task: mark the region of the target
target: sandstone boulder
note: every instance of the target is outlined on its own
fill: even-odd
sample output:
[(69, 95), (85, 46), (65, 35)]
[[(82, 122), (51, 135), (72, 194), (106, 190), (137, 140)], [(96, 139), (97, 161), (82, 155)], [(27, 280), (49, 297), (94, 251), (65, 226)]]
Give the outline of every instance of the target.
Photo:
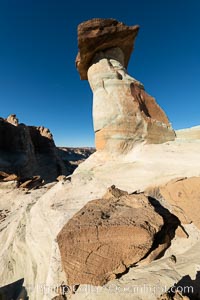
[(130, 195), (126, 192), (121, 191), (112, 186), (102, 199), (94, 200), (89, 202), (76, 214), (68, 222), (59, 233), (57, 239), (60, 249), (62, 264), (66, 274), (68, 285), (81, 284), (103, 285), (108, 281), (115, 278), (119, 274), (124, 272), (127, 268), (141, 260), (150, 251), (156, 235), (160, 230), (163, 225), (163, 218), (156, 212), (146, 197), (142, 194), (135, 195)]
[(149, 188), (145, 191), (145, 194), (154, 198), (166, 205), (169, 210), (178, 217), (182, 224), (187, 224), (193, 222), (200, 230), (200, 177), (193, 177), (189, 178), (179, 178), (172, 180), (166, 184), (159, 187), (155, 187)]

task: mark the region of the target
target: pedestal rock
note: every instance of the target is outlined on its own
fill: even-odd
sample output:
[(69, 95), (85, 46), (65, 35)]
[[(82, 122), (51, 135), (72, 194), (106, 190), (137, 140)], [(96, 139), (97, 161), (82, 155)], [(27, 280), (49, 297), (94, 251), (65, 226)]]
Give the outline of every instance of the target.
[(138, 30), (140, 26), (127, 26), (113, 19), (94, 19), (80, 24), (78, 28), (78, 38), (79, 52), (76, 59), (76, 65), (82, 79), (88, 79), (91, 88), (93, 92), (93, 117), (96, 145), (97, 150), (103, 150), (122, 153), (131, 150), (136, 143), (145, 141), (148, 143), (162, 143), (175, 139), (175, 133), (170, 124), (166, 115), (156, 102), (155, 99), (146, 93), (144, 87), (139, 81), (128, 75), (126, 69)]

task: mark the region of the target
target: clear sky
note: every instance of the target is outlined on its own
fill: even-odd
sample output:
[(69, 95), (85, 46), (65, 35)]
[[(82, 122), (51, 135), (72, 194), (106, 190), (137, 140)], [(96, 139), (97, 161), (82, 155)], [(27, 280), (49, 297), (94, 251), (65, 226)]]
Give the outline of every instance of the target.
[(0, 0), (0, 116), (5, 118), (12, 113), (16, 113), (20, 121), (28, 125), (43, 125), (51, 130), (57, 145), (70, 146), (94, 146), (94, 138), (92, 122), (92, 94), (87, 81), (81, 81), (74, 62), (77, 52), (77, 24), (92, 18), (114, 18), (129, 25), (140, 24), (140, 29), (135, 45), (135, 49), (130, 60), (128, 70), (131, 75), (143, 83), (147, 92), (155, 97), (160, 106), (164, 109), (175, 129), (193, 126), (200, 124), (200, 0), (131, 0), (125, 1), (113, 0), (90, 1), (84, 0)]

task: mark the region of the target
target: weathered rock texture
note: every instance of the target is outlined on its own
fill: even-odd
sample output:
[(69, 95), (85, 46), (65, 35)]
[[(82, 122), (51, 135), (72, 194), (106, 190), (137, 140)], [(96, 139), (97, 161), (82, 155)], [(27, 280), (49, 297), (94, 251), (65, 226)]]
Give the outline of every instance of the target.
[(200, 177), (192, 177), (190, 178), (181, 178), (173, 180), (162, 186), (158, 187), (148, 188), (145, 193), (145, 194), (150, 196), (160, 201), (168, 204), (168, 209), (174, 214), (178, 217), (182, 224), (188, 224), (192, 222), (200, 229)]
[(145, 141), (149, 143), (162, 143), (170, 140), (174, 140), (175, 136), (168, 119), (163, 110), (159, 107), (154, 98), (150, 96), (146, 93), (142, 84), (127, 74), (126, 69), (133, 48), (133, 44), (139, 28), (138, 26), (127, 26), (112, 19), (96, 19), (80, 24), (78, 28), (78, 40), (79, 52), (76, 63), (82, 79), (88, 79), (93, 93), (93, 117), (96, 145), (97, 150), (105, 150), (121, 152), (130, 150), (136, 142)]
[(30, 177), (35, 175), (39, 175), (46, 180), (51, 180), (56, 179), (59, 174), (68, 174), (68, 171), (64, 164), (57, 153), (57, 149), (54, 143), (52, 135), (48, 129), (41, 127), (27, 126), (23, 124), (19, 124), (15, 115), (11, 115), (6, 119), (0, 118), (0, 170), (10, 174), (13, 173), (20, 177)]
[[(171, 128), (167, 118), (165, 114), (153, 98), (146, 93), (140, 83), (129, 76), (123, 66), (118, 59), (110, 59), (102, 58), (99, 62), (92, 65), (88, 72), (88, 76), (91, 87), (93, 91), (93, 118), (97, 151), (105, 149), (112, 151), (116, 150), (120, 152), (131, 149), (135, 143), (145, 141), (149, 143), (161, 143), (174, 138), (174, 132)], [(114, 52), (122, 57), (124, 56), (122, 52), (119, 48), (107, 51), (113, 54), (113, 58), (114, 58)]]
[(157, 213), (143, 194), (137, 195), (131, 195), (118, 189), (111, 187), (102, 199), (94, 200), (87, 203), (62, 229), (57, 238), (61, 254), (62, 263), (67, 277), (67, 284), (84, 284), (103, 285), (108, 281), (115, 278), (117, 274), (123, 273), (129, 266), (134, 264), (141, 260), (148, 252), (151, 248), (154, 241), (155, 236), (163, 225), (163, 218)]

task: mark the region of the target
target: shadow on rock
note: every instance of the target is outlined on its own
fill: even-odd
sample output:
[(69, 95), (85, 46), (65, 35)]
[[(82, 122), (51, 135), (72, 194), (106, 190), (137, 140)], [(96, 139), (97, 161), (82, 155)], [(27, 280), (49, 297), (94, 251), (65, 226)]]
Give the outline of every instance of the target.
[(175, 236), (175, 232), (179, 225), (180, 226), (182, 227), (179, 219), (167, 209), (161, 205), (159, 201), (151, 197), (148, 197), (149, 201), (154, 208), (157, 213), (162, 216), (164, 221), (164, 225), (161, 230), (157, 234), (152, 247), (151, 251), (152, 251), (158, 247), (159, 245), (163, 245), (164, 246), (163, 251), (159, 251), (159, 255), (153, 259), (158, 259), (162, 257), (167, 249), (171, 245), (171, 241)]
[[(148, 252), (136, 266), (146, 265), (150, 263), (154, 260), (159, 259), (164, 255), (167, 249), (171, 246), (171, 242), (175, 235), (178, 227), (179, 225), (186, 235), (186, 233), (181, 225), (181, 223), (179, 219), (167, 209), (161, 205), (159, 201), (151, 197), (147, 197), (150, 204), (154, 207), (155, 212), (163, 218), (163, 225), (160, 231), (158, 231), (154, 238), (154, 240), (151, 248)], [(172, 257), (175, 263), (177, 258), (173, 257)]]
[(199, 300), (200, 298), (200, 272), (198, 271), (194, 280), (191, 279), (190, 275), (186, 275), (178, 282), (171, 287), (169, 289), (167, 292), (159, 297), (158, 300)]
[(185, 275), (175, 286), (176, 288), (182, 292), (182, 294), (187, 296), (192, 300), (200, 300), (200, 272), (199, 270), (196, 274), (196, 278), (194, 279), (195, 280), (191, 279), (190, 275)]
[(27, 292), (24, 286), (23, 287), (24, 279), (25, 278), (22, 278), (12, 283), (2, 287), (0, 287), (0, 300), (19, 300), (17, 299), (24, 300), (28, 300), (29, 298), (27, 294)]

